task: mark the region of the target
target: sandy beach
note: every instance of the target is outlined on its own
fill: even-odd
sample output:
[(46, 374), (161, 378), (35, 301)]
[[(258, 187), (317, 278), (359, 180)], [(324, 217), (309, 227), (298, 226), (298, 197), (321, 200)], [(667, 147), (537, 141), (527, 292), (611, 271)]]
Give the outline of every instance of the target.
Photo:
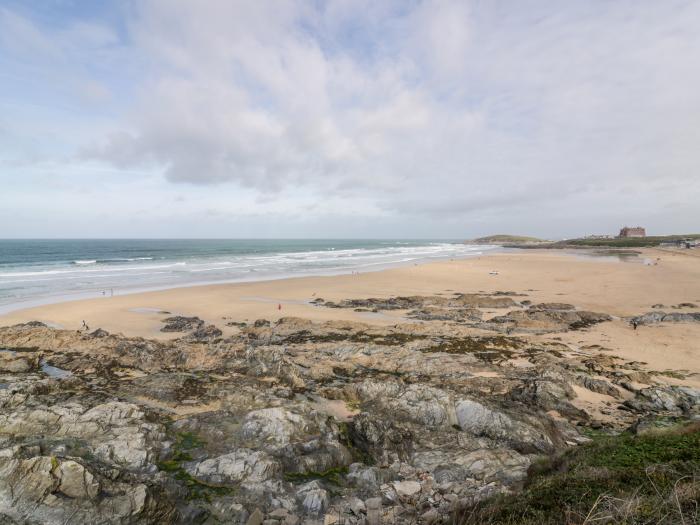
[[(71, 514), (83, 512), (80, 522), (101, 522), (102, 508), (123, 515), (146, 514), (145, 523), (170, 523), (175, 512), (206, 512), (220, 522), (257, 523), (266, 515), (278, 525), (300, 525), (299, 515), (327, 516), (304, 524), (333, 523), (339, 513), (352, 519), (341, 523), (360, 524), (353, 508), (375, 508), (378, 523), (450, 523), (457, 504), (466, 505), (483, 490), (507, 494), (523, 485), (533, 463), (617, 436), (648, 436), (697, 428), (700, 391), (700, 258), (681, 251), (646, 250), (623, 258), (549, 250), (514, 250), (476, 258), (449, 260), (359, 274), (192, 287), (55, 304), (17, 311), (0, 318), (0, 433), (18, 445), (8, 451), (20, 459), (7, 460), (14, 495), (37, 483), (36, 471), (71, 497), (60, 499)], [(101, 489), (101, 506), (76, 507), (74, 497), (95, 498)], [(160, 507), (131, 507), (146, 490)], [(428, 506), (443, 521), (409, 519)], [(35, 457), (23, 457), (30, 443)], [(27, 505), (22, 511), (29, 515), (37, 507)]]
[(249, 322), (262, 318), (274, 321), (282, 317), (294, 316), (316, 321), (349, 320), (384, 326), (404, 322), (403, 311), (356, 312), (351, 309), (332, 309), (315, 306), (311, 301), (320, 298), (331, 301), (356, 298), (422, 295), (449, 295), (455, 292), (470, 293), (508, 291), (524, 294), (533, 302), (562, 302), (574, 304), (577, 308), (607, 313), (616, 318), (611, 322), (598, 325), (585, 332), (566, 332), (559, 339), (577, 347), (601, 345), (622, 358), (644, 362), (653, 370), (683, 370), (693, 374), (700, 373), (700, 325), (677, 323), (641, 327), (635, 331), (622, 317), (644, 314), (660, 303), (667, 309), (682, 303), (700, 304), (700, 259), (690, 253), (648, 249), (631, 258), (601, 257), (550, 250), (514, 251), (473, 258), (430, 263), (373, 272), (327, 277), (310, 277), (260, 282), (198, 286), (96, 299), (72, 301), (15, 311), (0, 317), (0, 326), (36, 320), (58, 327), (78, 330), (84, 319), (91, 329), (102, 328), (112, 333), (170, 340), (180, 334), (160, 332), (165, 312), (175, 315), (196, 316), (223, 329), (225, 335), (236, 333), (237, 328), (225, 325), (230, 322)]

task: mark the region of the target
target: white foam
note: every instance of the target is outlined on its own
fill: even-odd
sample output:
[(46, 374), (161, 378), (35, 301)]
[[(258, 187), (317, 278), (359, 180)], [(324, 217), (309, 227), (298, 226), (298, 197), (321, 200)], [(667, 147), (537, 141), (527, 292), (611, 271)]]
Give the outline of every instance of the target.
[(437, 242), (420, 245), (414, 243), (388, 242), (371, 247), (328, 249), (317, 249), (309, 251), (239, 254), (222, 254), (217, 256), (183, 257), (173, 260), (160, 257), (134, 257), (95, 259), (19, 267), (12, 271), (6, 266), (0, 274), (0, 293), (20, 286), (21, 290), (0, 298), (0, 307), (55, 297), (70, 297), (83, 296), (102, 297), (104, 291), (113, 289), (115, 294), (148, 289), (158, 289), (227, 282), (255, 281), (299, 276), (334, 275), (362, 271), (372, 271), (393, 266), (406, 265), (419, 262), (481, 255), (494, 247)]

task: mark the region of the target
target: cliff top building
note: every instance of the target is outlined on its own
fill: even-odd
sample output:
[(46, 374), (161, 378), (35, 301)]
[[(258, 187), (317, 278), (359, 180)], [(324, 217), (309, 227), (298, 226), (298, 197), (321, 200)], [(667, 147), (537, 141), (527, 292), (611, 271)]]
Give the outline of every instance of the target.
[(645, 237), (646, 235), (645, 229), (639, 226), (635, 227), (630, 227), (624, 226), (620, 231), (618, 237), (620, 238), (641, 237)]

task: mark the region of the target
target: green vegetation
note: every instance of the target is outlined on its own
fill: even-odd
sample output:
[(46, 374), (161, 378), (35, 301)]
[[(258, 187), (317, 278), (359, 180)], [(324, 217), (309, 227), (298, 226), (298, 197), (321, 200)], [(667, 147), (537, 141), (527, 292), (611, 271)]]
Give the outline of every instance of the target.
[(653, 236), (624, 238), (583, 238), (558, 241), (548, 241), (532, 237), (507, 235), (493, 235), (468, 241), (479, 244), (497, 244), (512, 247), (553, 248), (582, 247), (615, 248), (640, 248), (657, 246), (664, 242), (673, 242), (686, 239), (700, 239), (700, 234), (688, 234), (682, 235)]
[(285, 473), (284, 476), (287, 481), (294, 482), (306, 482), (314, 480), (321, 480), (329, 482), (335, 485), (340, 485), (342, 480), (341, 476), (343, 476), (348, 473), (348, 469), (347, 465), (342, 467), (335, 467), (322, 472), (309, 471), (300, 473), (292, 472)]
[(527, 525), (611, 523), (622, 524), (655, 524), (700, 523), (700, 510), (697, 503), (700, 498), (700, 424), (696, 422), (662, 430), (655, 430), (642, 435), (597, 436), (593, 441), (558, 457), (542, 459), (531, 466), (529, 479), (523, 492), (515, 495), (495, 497), (466, 510), (456, 517), (455, 522), (460, 525), (491, 524), (523, 524)]
[(195, 434), (191, 432), (183, 432), (177, 434), (177, 439), (175, 447), (176, 450), (181, 451), (191, 450), (199, 448), (207, 444), (202, 440)]
[(652, 236), (635, 238), (592, 239), (573, 239), (554, 243), (554, 248), (558, 245), (591, 247), (613, 247), (622, 248), (645, 247), (657, 246), (663, 242), (672, 242), (685, 239), (696, 239), (700, 238), (700, 234), (690, 234), (687, 235)]
[(234, 493), (234, 489), (230, 487), (213, 485), (197, 480), (179, 466), (173, 470), (160, 469), (174, 474), (174, 478), (183, 483), (188, 491), (187, 500), (203, 500), (210, 503), (212, 496), (226, 496)]
[(231, 487), (219, 486), (206, 483), (191, 476), (181, 465), (184, 462), (193, 460), (189, 451), (202, 447), (205, 443), (195, 434), (191, 432), (184, 432), (176, 434), (176, 442), (173, 448), (173, 454), (171, 459), (165, 460), (158, 463), (158, 468), (162, 471), (172, 474), (175, 479), (183, 483), (187, 489), (188, 493), (187, 500), (203, 500), (210, 502), (212, 496), (222, 496), (230, 494), (235, 490)]
[(503, 234), (493, 235), (474, 239), (470, 241), (479, 244), (500, 244), (507, 243), (511, 244), (524, 243), (538, 243), (547, 242), (547, 241), (534, 237)]

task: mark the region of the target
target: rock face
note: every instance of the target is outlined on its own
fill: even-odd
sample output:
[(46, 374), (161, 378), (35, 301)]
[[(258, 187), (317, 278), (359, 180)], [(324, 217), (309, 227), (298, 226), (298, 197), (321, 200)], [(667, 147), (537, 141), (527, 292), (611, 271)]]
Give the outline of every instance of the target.
[(639, 411), (643, 411), (655, 413), (690, 414), (700, 414), (700, 391), (686, 387), (651, 387), (640, 390), (634, 398), (626, 402), (626, 405)]
[(0, 351), (0, 372), (21, 373), (33, 371), (39, 367), (39, 356), (26, 353), (19, 353), (12, 351)]
[(455, 408), (458, 424), (461, 429), (477, 437), (487, 437), (496, 441), (508, 443), (512, 448), (521, 452), (552, 452), (555, 448), (551, 438), (544, 431), (539, 431), (526, 423), (518, 421), (501, 412), (490, 409), (478, 402), (469, 399), (459, 400)]
[(19, 523), (66, 523), (70, 518), (82, 523), (149, 523), (160, 518), (168, 519), (172, 514), (172, 508), (167, 500), (163, 499), (156, 503), (149, 500), (151, 496), (146, 485), (135, 483), (131, 485), (104, 479), (104, 488), (110, 491), (97, 501), (101, 486), (95, 474), (76, 461), (58, 459), (54, 456), (36, 456), (25, 459), (9, 459), (0, 466), (0, 515)]
[(247, 449), (239, 449), (231, 453), (197, 462), (189, 463), (185, 467), (188, 473), (198, 480), (216, 485), (233, 484), (245, 481), (254, 482), (262, 482), (274, 477), (281, 472), (280, 464), (263, 452), (257, 452)]
[(505, 332), (522, 332), (539, 334), (544, 333), (561, 332), (586, 328), (599, 323), (612, 320), (611, 316), (595, 312), (566, 310), (546, 309), (532, 307), (527, 310), (510, 311), (507, 315), (495, 317), (482, 324), (482, 328)]
[[(221, 330), (195, 317), (167, 317), (164, 330), (183, 334), (168, 342), (118, 336), (99, 329), (89, 335), (53, 329), (37, 322), (0, 329), (0, 354), (0, 523), (27, 524), (103, 523), (116, 524), (237, 523), (257, 525), (420, 523), (447, 523), (462, 505), (519, 488), (536, 456), (558, 452), (587, 440), (578, 429), (593, 426), (612, 432), (628, 428), (639, 418), (697, 416), (700, 393), (690, 388), (660, 384), (637, 363), (624, 363), (596, 350), (589, 352), (534, 335), (578, 329), (609, 319), (606, 315), (577, 310), (573, 304), (551, 303), (532, 304), (513, 293), (455, 294), (451, 296), (355, 299), (334, 303), (315, 301), (321, 307), (404, 310), (410, 321), (388, 327), (341, 321), (315, 323), (294, 317), (237, 325), (237, 335), (225, 338)], [(599, 412), (588, 411), (575, 402), (582, 388), (606, 400)], [(72, 373), (58, 378), (41, 371), (45, 360)], [(498, 308), (510, 311), (493, 317)]]
[(630, 322), (640, 325), (644, 325), (655, 324), (665, 322), (675, 323), (686, 322), (700, 322), (700, 312), (680, 313), (678, 312), (666, 313), (662, 311), (655, 311), (631, 318)]
[[(540, 334), (587, 328), (601, 322), (609, 321), (613, 318), (606, 314), (576, 310), (575, 306), (567, 303), (541, 303), (533, 305), (527, 299), (518, 303), (511, 297), (517, 295), (509, 292), (497, 292), (493, 294), (464, 294), (456, 293), (454, 297), (449, 298), (441, 296), (415, 296), (381, 299), (377, 298), (345, 300), (338, 303), (318, 300), (313, 303), (331, 308), (350, 308), (363, 311), (409, 310), (405, 317), (426, 321), (445, 321), (468, 324), (481, 329), (509, 333), (515, 332)], [(480, 308), (495, 309), (520, 307), (525, 309), (511, 311), (504, 315), (484, 320)]]
[(186, 332), (199, 329), (204, 325), (204, 321), (197, 317), (174, 316), (163, 319), (165, 325), (161, 329), (162, 332)]
[(460, 310), (473, 314), (478, 312), (477, 308), (508, 308), (518, 305), (511, 297), (497, 293), (492, 295), (480, 294), (465, 294), (457, 293), (454, 297), (450, 298), (439, 296), (418, 296), (387, 298), (350, 299), (336, 303), (328, 301), (317, 300), (313, 303), (331, 308), (348, 308), (372, 311), (407, 310), (413, 310), (417, 312), (424, 310)]

